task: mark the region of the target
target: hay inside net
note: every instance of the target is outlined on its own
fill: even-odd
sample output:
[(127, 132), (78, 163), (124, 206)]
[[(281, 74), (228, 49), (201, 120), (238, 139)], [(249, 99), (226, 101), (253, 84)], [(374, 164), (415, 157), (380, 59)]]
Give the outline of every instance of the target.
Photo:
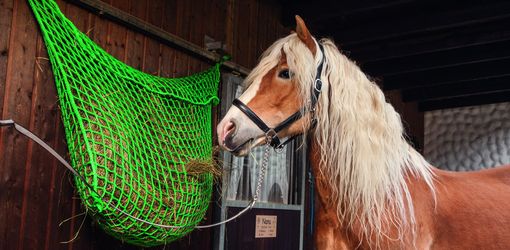
[[(74, 26), (61, 12), (54, 0), (28, 0), (40, 26), (54, 72), (65, 131), (72, 165), (94, 189), (94, 193), (76, 177), (77, 190), (90, 214), (106, 232), (124, 241), (141, 246), (154, 246), (170, 242), (190, 232), (202, 219), (207, 209), (212, 192), (213, 174), (218, 173), (212, 160), (211, 104), (218, 101), (216, 96), (219, 79), (219, 63), (205, 72), (178, 79), (156, 77), (131, 68), (108, 54)], [(154, 223), (183, 227), (178, 229), (167, 229), (140, 222), (115, 210), (106, 200), (130, 215)]]

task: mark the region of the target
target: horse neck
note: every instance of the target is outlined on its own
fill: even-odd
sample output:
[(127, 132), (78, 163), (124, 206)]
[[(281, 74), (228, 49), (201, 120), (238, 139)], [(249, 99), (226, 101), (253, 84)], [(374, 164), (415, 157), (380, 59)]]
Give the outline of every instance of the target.
[[(330, 189), (324, 176), (326, 173), (322, 170), (320, 160), (320, 151), (317, 141), (313, 140), (310, 145), (309, 151), (308, 153), (312, 171), (315, 179), (315, 189), (317, 192), (317, 202), (315, 206), (317, 209), (315, 215), (315, 241), (317, 249), (328, 249), (332, 248), (339, 249), (353, 249), (360, 246), (369, 246), (368, 242), (362, 240), (362, 231), (354, 228), (348, 227), (341, 221), (339, 219), (336, 212), (337, 206), (336, 201), (333, 199), (331, 189)], [(365, 249), (369, 247), (361, 247)], [(310, 198), (315, 199), (315, 197)]]
[(319, 201), (321, 206), (334, 208), (336, 205), (332, 199), (331, 195), (331, 191), (328, 187), (326, 179), (324, 178), (324, 174), (325, 174), (322, 170), (320, 160), (320, 151), (319, 146), (317, 141), (313, 139), (311, 142), (308, 155), (309, 157), (309, 161), (311, 165), (312, 173), (315, 179), (315, 188), (317, 188)]
[[(317, 194), (316, 205), (315, 224), (316, 230), (315, 235), (317, 244), (321, 244), (321, 242), (333, 242), (335, 249), (343, 249), (342, 246), (346, 249), (369, 249), (374, 248), (378, 249), (391, 248), (400, 248), (402, 244), (413, 244), (414, 239), (411, 235), (406, 235), (404, 240), (397, 242), (392, 240), (388, 241), (379, 242), (374, 238), (369, 239), (365, 236), (361, 227), (356, 223), (350, 225), (346, 222), (340, 220), (336, 213), (337, 203), (334, 199), (330, 188), (325, 177), (328, 173), (323, 170), (325, 166), (321, 166), (320, 147), (317, 141), (314, 138), (310, 143), (308, 155), (315, 182), (315, 189)], [(434, 199), (429, 186), (423, 179), (409, 175), (406, 183), (410, 186), (409, 191), (413, 197), (417, 216), (417, 220), (422, 222), (430, 220), (429, 214), (424, 211), (432, 211), (435, 205)], [(386, 234), (392, 238), (398, 237), (396, 229), (390, 225)], [(344, 207), (349, 204), (343, 204)]]

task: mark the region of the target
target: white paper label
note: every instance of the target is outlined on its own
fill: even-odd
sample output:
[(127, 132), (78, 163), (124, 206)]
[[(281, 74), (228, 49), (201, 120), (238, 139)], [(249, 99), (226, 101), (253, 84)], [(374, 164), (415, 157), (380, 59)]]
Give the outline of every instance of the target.
[(277, 222), (277, 216), (265, 215), (256, 215), (256, 221), (255, 238), (275, 238), (276, 236)]

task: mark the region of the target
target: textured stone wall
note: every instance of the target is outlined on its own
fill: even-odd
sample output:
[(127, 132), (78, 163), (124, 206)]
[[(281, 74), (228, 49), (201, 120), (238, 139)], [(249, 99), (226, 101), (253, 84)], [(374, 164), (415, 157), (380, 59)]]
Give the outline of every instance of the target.
[(425, 125), (424, 152), (425, 158), (435, 166), (444, 169), (459, 171), (466, 171), (492, 167), (510, 163), (510, 103), (500, 103), (487, 105), (433, 111), (425, 113)]

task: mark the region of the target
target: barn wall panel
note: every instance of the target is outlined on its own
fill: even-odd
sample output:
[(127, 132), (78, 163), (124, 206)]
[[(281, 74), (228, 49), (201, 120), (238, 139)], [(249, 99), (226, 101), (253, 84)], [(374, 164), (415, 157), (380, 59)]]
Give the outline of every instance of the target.
[[(18, 120), (28, 127), (33, 129), (33, 121), (31, 113), (33, 94), (33, 76), (35, 61), (37, 38), (37, 30), (32, 19), (27, 6), (18, 1), (14, 1), (12, 16), (12, 22), (7, 62), (4, 92), (3, 105), (1, 116)], [(0, 174), (2, 182), (0, 186), (2, 193), (0, 200), (1, 223), (9, 226), (0, 230), (1, 235), (10, 241), (0, 243), (1, 249), (15, 249), (24, 242), (20, 233), (23, 233), (26, 210), (26, 197), (29, 187), (29, 180), (31, 172), (29, 160), (31, 153), (32, 144), (17, 134), (11, 133), (12, 129), (3, 129), (0, 133), (0, 151), (2, 168)], [(13, 146), (4, 145), (8, 143)]]
[[(9, 42), (11, 30), (12, 20), (13, 0), (0, 0), (0, 30), (2, 30), (3, 35), (0, 36), (0, 90), (4, 91), (5, 85), (6, 71), (8, 54), (9, 50)], [(3, 110), (3, 105), (4, 95), (0, 95), (0, 110)]]
[[(10, 128), (0, 128), (0, 249), (137, 249), (105, 235), (85, 213), (75, 191), (71, 174), (48, 153)], [(47, 52), (35, 20), (25, 0), (0, 0), (0, 111), (2, 119), (10, 118), (33, 131), (62, 155), (68, 159), (67, 148), (52, 71)], [(202, 47), (205, 35), (225, 43), (227, 53), (231, 54), (233, 61), (249, 68), (255, 65), (262, 51), (278, 38), (288, 34), (288, 30), (280, 24), (279, 6), (269, 1), (248, 0), (244, 1), (230, 0), (169, 1), (161, 0), (103, 0), (108, 4)], [(147, 73), (168, 77), (180, 77), (208, 68), (210, 63), (146, 35), (109, 20), (67, 1), (57, 0), (61, 9), (73, 23), (109, 53), (133, 67)], [(172, 249), (209, 249), (212, 243), (212, 230), (200, 230), (166, 247)], [(210, 210), (206, 218), (213, 217)]]
[[(144, 46), (145, 36), (132, 30), (127, 30), (126, 45), (126, 49), (125, 62), (132, 67), (141, 71), (143, 66), (144, 50)], [(130, 0), (129, 13), (132, 15), (145, 20), (146, 17), (147, 1)]]

